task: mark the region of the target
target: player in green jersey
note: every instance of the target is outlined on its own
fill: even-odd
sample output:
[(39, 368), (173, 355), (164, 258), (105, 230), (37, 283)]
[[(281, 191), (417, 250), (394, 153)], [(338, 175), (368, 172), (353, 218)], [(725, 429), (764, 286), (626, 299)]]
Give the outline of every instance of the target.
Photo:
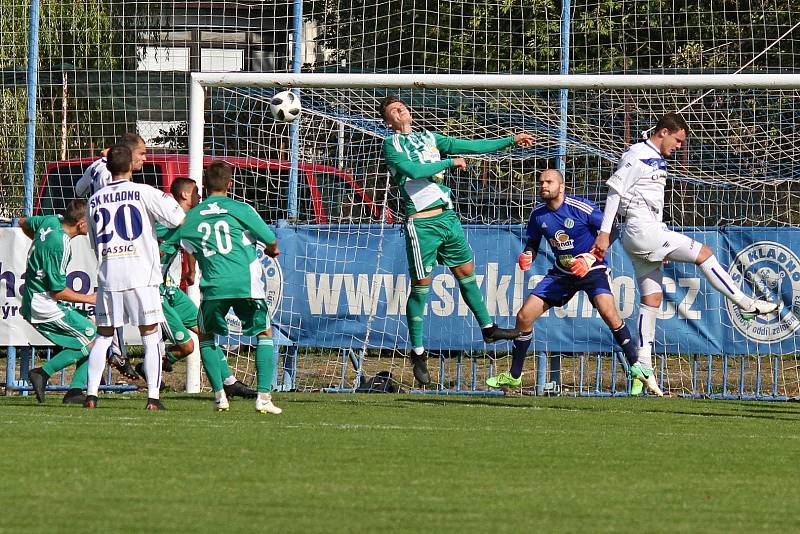
[(198, 318), (200, 330), (200, 350), (203, 363), (215, 394), (215, 408), (221, 412), (230, 408), (218, 370), (219, 350), (213, 335), (228, 335), (227, 313), (231, 307), (242, 323), (243, 335), (257, 337), (256, 360), (257, 386), (256, 411), (263, 413), (280, 414), (282, 410), (273, 404), (271, 394), (276, 362), (262, 265), (257, 257), (256, 242), (261, 243), (270, 257), (277, 257), (279, 253), (275, 234), (251, 206), (226, 196), (232, 177), (232, 167), (224, 161), (214, 161), (207, 169), (204, 181), (207, 198), (189, 212), (181, 228), (164, 241), (163, 247), (180, 246), (196, 258), (201, 271), (200, 290), (203, 297)]
[(43, 402), (48, 379), (57, 372), (75, 363), (76, 369), (69, 388), (62, 402), (82, 404), (85, 398), (82, 391), (86, 386), (89, 354), (96, 332), (94, 324), (72, 307), (65, 306), (62, 302), (95, 305), (95, 294), (85, 295), (67, 287), (66, 269), (71, 257), (70, 240), (76, 236), (87, 234), (86, 201), (82, 199), (75, 199), (66, 208), (63, 217), (53, 215), (22, 218), (19, 223), (23, 231), (32, 241), (27, 260), (26, 282), (22, 297), (21, 314), (37, 331), (63, 349), (42, 366), (31, 369), (29, 377), (38, 401)]
[[(190, 330), (199, 336), (198, 319), (198, 308), (186, 294), (179, 287), (182, 278), (190, 285), (194, 285), (195, 275), (195, 257), (186, 255), (188, 268), (186, 273), (182, 272), (182, 262), (180, 258), (180, 248), (174, 245), (164, 246), (163, 242), (176, 230), (156, 223), (156, 234), (162, 243), (160, 250), (165, 283), (160, 286), (165, 323), (160, 324), (164, 335), (173, 345), (166, 353), (162, 362), (162, 371), (171, 372), (175, 363), (191, 354), (195, 348), (189, 332)], [(257, 393), (236, 378), (231, 371), (223, 351), (218, 347), (218, 370), (226, 395), (232, 397), (255, 398)], [(170, 184), (170, 193), (187, 213), (200, 202), (200, 198), (196, 182), (187, 178), (177, 178)], [(136, 365), (136, 372), (144, 377), (144, 365), (140, 363)]]
[(431, 382), (427, 367), (427, 355), (423, 342), (424, 311), (432, 279), (431, 273), (436, 264), (440, 263), (450, 268), (458, 281), (461, 294), (478, 321), (484, 341), (488, 343), (503, 339), (514, 339), (518, 334), (517, 330), (500, 328), (492, 321), (475, 278), (474, 271), (473, 252), (466, 239), (459, 217), (455, 212), (449, 188), (442, 183), (445, 171), (450, 168), (466, 169), (466, 161), (460, 157), (442, 159), (441, 154), (480, 154), (497, 151), (516, 145), (525, 147), (533, 145), (533, 137), (526, 133), (492, 140), (466, 140), (447, 137), (425, 130), (412, 131), (412, 117), (409, 109), (398, 97), (391, 95), (382, 100), (379, 111), (382, 119), (396, 132), (384, 140), (383, 149), (384, 157), (395, 186), (404, 202), (407, 219), (405, 226), (406, 249), (412, 285), (407, 304), (407, 320), (412, 350), (410, 354), (415, 377), (422, 385)]

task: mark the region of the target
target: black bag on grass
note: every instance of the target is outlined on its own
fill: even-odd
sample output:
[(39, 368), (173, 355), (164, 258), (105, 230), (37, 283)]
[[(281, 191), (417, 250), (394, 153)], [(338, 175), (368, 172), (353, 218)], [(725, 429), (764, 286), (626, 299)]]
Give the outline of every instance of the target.
[(356, 390), (357, 393), (401, 393), (403, 392), (398, 383), (392, 377), (390, 371), (380, 371), (373, 377), (366, 380), (362, 380), (361, 383)]

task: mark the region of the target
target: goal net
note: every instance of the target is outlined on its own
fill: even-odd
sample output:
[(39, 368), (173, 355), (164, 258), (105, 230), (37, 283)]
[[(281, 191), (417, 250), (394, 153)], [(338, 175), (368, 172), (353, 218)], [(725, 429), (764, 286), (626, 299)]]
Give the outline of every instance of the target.
[[(800, 220), (800, 170), (797, 166), (799, 92), (795, 89), (713, 87), (714, 81), (731, 83), (723, 78), (699, 77), (693, 88), (661, 89), (630, 76), (627, 88), (595, 88), (569, 89), (565, 114), (560, 115), (562, 92), (557, 89), (477, 89), (491, 84), (479, 77), (465, 81), (463, 88), (437, 77), (392, 87), (387, 78), (375, 78), (375, 87), (304, 87), (301, 92), (303, 113), (296, 124), (298, 142), (293, 145), (290, 125), (273, 121), (268, 109), (269, 98), (277, 91), (276, 75), (245, 77), (242, 84), (224, 74), (217, 85), (207, 81), (202, 103), (205, 125), (202, 136), (203, 155), (238, 161), (232, 194), (252, 205), (269, 222), (276, 225), (283, 255), (270, 267), (276, 335), (283, 345), (286, 388), (353, 390), (380, 371), (386, 371), (406, 389), (415, 387), (405, 356), (409, 346), (404, 310), (410, 284), (403, 234), (403, 210), (382, 158), (382, 142), (391, 132), (376, 113), (381, 98), (396, 93), (410, 106), (415, 127), (465, 139), (497, 138), (527, 130), (537, 138), (534, 147), (469, 157), (466, 171), (449, 170), (445, 177), (475, 255), (477, 279), (491, 314), (500, 326), (511, 326), (527, 294), (553, 263), (544, 243), (532, 270), (523, 274), (515, 265), (523, 244), (524, 226), (537, 199), (537, 173), (563, 162), (568, 192), (602, 205), (608, 180), (622, 151), (641, 139), (665, 112), (679, 111), (691, 127), (687, 146), (671, 159), (664, 221), (710, 246), (747, 294), (785, 303), (781, 314), (746, 322), (711, 288), (695, 265), (665, 265), (665, 300), (658, 323), (655, 365), (665, 388), (675, 394), (798, 394), (796, 314), (800, 314), (800, 238), (795, 228)], [(625, 392), (624, 368), (617, 361), (612, 336), (581, 293), (563, 308), (553, 309), (536, 323), (533, 347), (526, 368), (525, 387), (546, 386), (580, 394)], [(426, 347), (432, 352), (433, 390), (486, 391), (484, 380), (492, 373), (508, 369), (510, 344), (483, 345), (476, 323), (459, 294), (454, 276), (442, 266), (435, 270), (425, 318)], [(612, 284), (621, 316), (633, 327), (637, 316), (638, 295), (630, 262), (618, 243), (611, 251)], [(240, 375), (254, 374), (253, 349), (235, 335), (227, 342), (231, 363)], [(296, 150), (296, 186), (291, 168), (293, 146)], [(665, 77), (661, 85), (678, 85), (677, 78)], [(559, 373), (544, 374), (543, 363)], [(433, 79), (451, 87), (431, 87)]]
[[(145, 138), (151, 158), (134, 178), (166, 190), (172, 177), (185, 174), (190, 73), (265, 73), (261, 85), (207, 86), (204, 106), (207, 128), (193, 145), (209, 155), (237, 158), (237, 195), (251, 200), (266, 219), (292, 233), (307, 249), (282, 258), (279, 317), (297, 351), (297, 388), (353, 387), (360, 364), (368, 376), (385, 369), (411, 387), (401, 356), (405, 349), (403, 309), (408, 283), (397, 199), (391, 192), (380, 156), (380, 140), (388, 133), (376, 116), (375, 103), (388, 92), (398, 92), (413, 108), (417, 125), (472, 139), (526, 129), (538, 136), (535, 148), (471, 158), (468, 171), (448, 173), (459, 213), (471, 237), (487, 302), (500, 324), (509, 324), (532, 279), (513, 271), (515, 239), (535, 200), (534, 178), (547, 162), (563, 155), (571, 191), (597, 201), (618, 154), (664, 111), (681, 111), (693, 124), (689, 147), (673, 160), (667, 219), (710, 241), (730, 265), (747, 243), (780, 242), (783, 236), (752, 233), (792, 228), (797, 207), (795, 154), (796, 89), (657, 89), (558, 89), (451, 87), (347, 86), (301, 89), (305, 109), (294, 146), (288, 126), (271, 122), (265, 100), (278, 88), (267, 73), (396, 74), (700, 74), (797, 73), (800, 26), (793, 1), (709, 2), (441, 0), (435, 3), (418, 0), (304, 0), (189, 2), (98, 0), (67, 2), (7, 0), (0, 29), (0, 226), (25, 213), (55, 213), (74, 196), (74, 183), (93, 159), (127, 130)], [(678, 310), (687, 309), (683, 331), (661, 322), (659, 354), (685, 354), (680, 373), (667, 366), (661, 374), (675, 391), (720, 392), (728, 374), (750, 391), (797, 394), (792, 359), (793, 335), (765, 347), (763, 339), (733, 338), (726, 345), (688, 346), (689, 340), (717, 339), (719, 332), (737, 332), (723, 303), (707, 291), (697, 272), (669, 270)], [(442, 385), (460, 389), (479, 387), (486, 373), (506, 367), (505, 346), (458, 348), (451, 341), (477, 342), (474, 325), (444, 270), (429, 300), (427, 340), (444, 348)], [(556, 311), (547, 320), (568, 327), (562, 341), (540, 321), (533, 365), (562, 366), (560, 383), (573, 391), (610, 391), (611, 340), (575, 346), (585, 332), (603, 329), (582, 319), (590, 311), (581, 300), (562, 322)], [(635, 314), (636, 295), (622, 256), (623, 265), (614, 265), (616, 288)], [(716, 331), (693, 331), (695, 309), (700, 303), (719, 314)], [(732, 346), (745, 351), (746, 359), (731, 356), (727, 375), (718, 358)], [(253, 370), (244, 344), (237, 360), (248, 374)], [(780, 276), (776, 267), (763, 266), (758, 279)], [(714, 353), (709, 381), (704, 379), (708, 364), (697, 355)], [(761, 337), (784, 326), (757, 324)], [(291, 170), (293, 145), (300, 165)], [(314, 339), (294, 337), (300, 332), (314, 332)], [(782, 291), (792, 291), (783, 276)]]

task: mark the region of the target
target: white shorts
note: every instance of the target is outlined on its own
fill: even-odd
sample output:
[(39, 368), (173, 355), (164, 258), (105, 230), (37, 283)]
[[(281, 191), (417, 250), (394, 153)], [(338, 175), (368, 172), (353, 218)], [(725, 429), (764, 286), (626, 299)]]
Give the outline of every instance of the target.
[(671, 230), (663, 223), (642, 225), (626, 225), (622, 232), (622, 244), (631, 259), (637, 277), (642, 277), (661, 267), (662, 263), (666, 259), (673, 261), (687, 263), (694, 263), (700, 252), (702, 244), (685, 235)]
[(106, 291), (98, 287), (95, 311), (97, 326), (112, 327), (120, 327), (126, 324), (137, 326), (146, 326), (158, 324), (164, 321), (159, 288), (155, 286), (149, 286), (120, 291)]

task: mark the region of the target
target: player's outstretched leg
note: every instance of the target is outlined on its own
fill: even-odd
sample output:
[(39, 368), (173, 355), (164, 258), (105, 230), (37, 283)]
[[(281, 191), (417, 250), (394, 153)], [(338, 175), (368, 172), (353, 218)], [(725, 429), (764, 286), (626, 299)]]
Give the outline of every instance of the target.
[(766, 315), (779, 312), (782, 307), (782, 301), (772, 302), (768, 300), (754, 299), (744, 294), (735, 283), (723, 267), (719, 263), (705, 244), (699, 258), (703, 258), (707, 251), (708, 257), (703, 262), (698, 261), (699, 266), (711, 285), (740, 308), (744, 318), (751, 319), (758, 315)]
[[(503, 329), (493, 322), (483, 299), (483, 297), (477, 284), (472, 263), (470, 261), (469, 267), (462, 266), (452, 269), (457, 278), (460, 292), (468, 306), (474, 315), (481, 329), (482, 337), (485, 343), (493, 343), (500, 340), (513, 340), (521, 333), (516, 329)], [(467, 270), (470, 274), (462, 274)]]

